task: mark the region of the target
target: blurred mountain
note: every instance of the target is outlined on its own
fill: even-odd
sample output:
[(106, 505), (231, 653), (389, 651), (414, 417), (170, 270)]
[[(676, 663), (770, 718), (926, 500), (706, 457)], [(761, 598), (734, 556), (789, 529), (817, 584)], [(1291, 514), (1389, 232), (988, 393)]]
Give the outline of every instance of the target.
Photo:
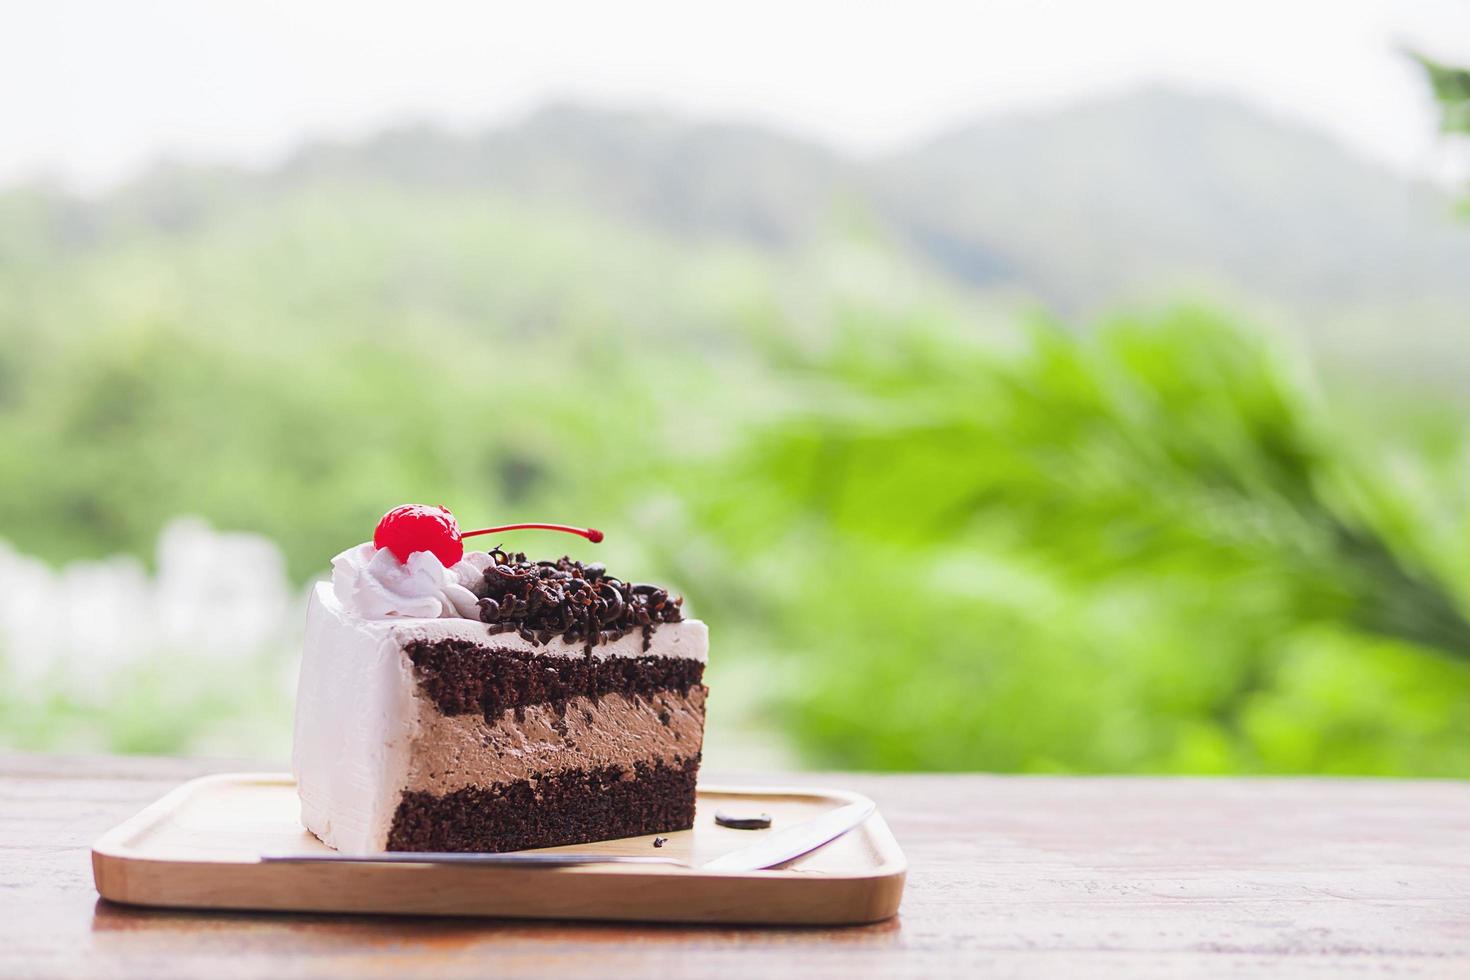
[(676, 257), (690, 244), (739, 246), (776, 265), (856, 234), (963, 291), (1005, 300), (1034, 299), (1068, 317), (1084, 319), (1117, 307), (1193, 299), (1219, 301), (1304, 333), (1327, 355), (1393, 365), (1423, 376), (1457, 371), (1470, 299), (1470, 222), (1459, 222), (1446, 194), (1375, 166), (1324, 135), (1221, 98), (1152, 89), (1055, 112), (985, 120), (876, 161), (847, 158), (817, 144), (754, 126), (704, 123), (660, 113), (552, 105), (511, 126), (478, 134), (407, 125), (357, 143), (311, 143), (272, 173), (165, 167), (98, 203), (56, 205), (50, 224), (56, 242), (82, 246), (117, 241), (142, 222), (151, 230), (178, 234), (205, 226), (221, 212), (263, 211), (289, 224), (288, 213), (343, 200), (342, 188), (433, 194), (435, 202), (463, 201), (466, 216), (513, 203), (515, 221), (597, 222), (665, 242)]
[(844, 189), (859, 194), (857, 176), (849, 164), (824, 147), (752, 126), (695, 123), (660, 113), (601, 110), (573, 105), (554, 105), (538, 111), (518, 126), (466, 138), (421, 125), (392, 130), (362, 144), (306, 147), (280, 172), (281, 180), (293, 182), (348, 173), (399, 182), (424, 183), (467, 190), (486, 189), (561, 205), (590, 206), (609, 214), (683, 235), (735, 238), (765, 247), (789, 247), (805, 239), (824, 222), (829, 201)]
[(884, 211), (921, 254), (956, 277), (975, 282), (1003, 274), (1066, 310), (1084, 310), (1196, 288), (1267, 300), (1314, 320), (1320, 313), (1470, 311), (1470, 226), (1454, 221), (1452, 202), (1429, 186), (1408, 181), (1366, 162), (1324, 135), (1274, 119), (1229, 100), (1150, 89), (1114, 100), (1043, 115), (984, 122), (949, 134), (878, 164), (873, 180)]
[(1154, 88), (1062, 111), (988, 120), (944, 134), (917, 148), (874, 161), (849, 160), (809, 142), (750, 126), (695, 123), (667, 115), (557, 106), (537, 113), (518, 126), (468, 138), (417, 127), (390, 132), (362, 145), (305, 149), (279, 176), (286, 181), (350, 171), (390, 180), (490, 189), (563, 205), (586, 207), (682, 236), (729, 238), (769, 249), (800, 247), (831, 237), (856, 215), (929, 268), (967, 287), (1031, 295), (1067, 315), (1089, 316), (1113, 306), (1194, 296), (1256, 303), (1305, 327), (1382, 334), (1383, 322), (1410, 320), (1437, 341), (1456, 341), (1470, 303), (1470, 225), (1457, 221), (1447, 195), (1371, 164), (1329, 137), (1226, 99)]

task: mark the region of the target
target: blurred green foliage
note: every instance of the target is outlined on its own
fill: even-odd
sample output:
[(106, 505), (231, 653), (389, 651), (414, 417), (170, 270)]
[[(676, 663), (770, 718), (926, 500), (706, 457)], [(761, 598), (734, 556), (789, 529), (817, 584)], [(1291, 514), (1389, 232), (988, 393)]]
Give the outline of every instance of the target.
[(1470, 625), (1463, 614), (1467, 580), (1463, 441), (1437, 470), (1427, 459), (1369, 444), (1311, 395), (1310, 382), (1285, 355), (1203, 313), (1182, 313), (1159, 321), (1113, 323), (1086, 339), (1046, 325), (1008, 354), (916, 332), (895, 344), (861, 333), (805, 368), (832, 390), (749, 443), (705, 521), (737, 548), (733, 567), (759, 567), (750, 583), (779, 582), (767, 592), (794, 681), (786, 688), (786, 722), (823, 763), (858, 766), (1065, 771), (1465, 773), (1470, 765)]
[[(162, 524), (181, 512), (273, 537), (303, 583), (400, 501), (446, 503), (469, 524), (541, 518), (599, 524), (610, 534), (598, 556), (626, 576), (674, 581), (713, 628), (713, 713), (781, 731), (814, 766), (1029, 771), (1314, 772), (1470, 775), (1470, 510), (1464, 418), (1450, 405), (1405, 411), (1362, 395), (1326, 399), (1299, 355), (1204, 310), (1124, 319), (1078, 333), (1047, 322), (999, 325), (860, 235), (787, 256), (673, 239), (504, 201), (336, 183), (282, 201), (217, 194), (201, 179), (197, 211), (149, 212), (146, 194), (78, 217), (64, 200), (12, 193), (0, 207), (0, 536), (53, 562), (124, 551), (147, 557)], [(268, 668), (234, 700), (218, 685), (145, 669), (118, 691), (117, 717), (83, 718), (62, 699), (5, 715), (28, 745), (75, 745), (80, 725), (114, 748), (167, 752), (187, 746), (190, 718), (269, 713)], [(527, 550), (588, 545), (518, 539)]]
[(1419, 64), (1440, 107), (1440, 127), (1443, 133), (1462, 140), (1470, 136), (1470, 67), (1446, 64), (1418, 52), (1410, 52), (1409, 56)]
[(1448, 133), (1470, 134), (1470, 71), (1463, 67), (1448, 65), (1422, 54), (1411, 54), (1421, 66), (1442, 109), (1442, 129)]

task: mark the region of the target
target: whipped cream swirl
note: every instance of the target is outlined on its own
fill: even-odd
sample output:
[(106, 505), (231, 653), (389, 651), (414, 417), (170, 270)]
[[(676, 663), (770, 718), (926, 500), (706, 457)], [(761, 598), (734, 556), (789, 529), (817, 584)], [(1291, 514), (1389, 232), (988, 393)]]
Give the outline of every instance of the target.
[(451, 568), (446, 568), (433, 553), (426, 551), (412, 552), (407, 562), (402, 562), (387, 548), (377, 549), (370, 541), (344, 551), (333, 559), (332, 587), (339, 602), (346, 611), (366, 619), (401, 618), (479, 618), (478, 598), (470, 589), (480, 582), (491, 559), (487, 553), (471, 552)]

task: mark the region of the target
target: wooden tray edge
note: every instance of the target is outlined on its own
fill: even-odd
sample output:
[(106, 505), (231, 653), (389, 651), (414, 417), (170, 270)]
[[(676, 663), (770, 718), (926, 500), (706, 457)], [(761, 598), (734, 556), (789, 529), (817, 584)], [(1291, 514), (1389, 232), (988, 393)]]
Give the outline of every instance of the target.
[[(343, 889), (339, 883), (327, 890), (261, 899), (262, 891), (246, 888), (232, 895), (208, 886), (178, 888), (178, 878), (209, 883), (224, 867), (248, 883), (253, 879), (269, 892), (268, 867), (249, 860), (193, 861), (147, 857), (129, 846), (129, 842), (193, 794), (213, 783), (250, 781), (293, 782), (290, 774), (239, 772), (200, 777), (181, 784), (98, 838), (92, 849), (93, 878), (100, 896), (109, 901), (146, 907), (291, 912), (550, 919), (778, 925), (856, 925), (886, 920), (897, 913), (906, 881), (907, 860), (879, 812), (863, 825), (880, 857), (877, 866), (862, 871), (809, 873), (785, 868), (751, 872), (670, 868), (654, 870), (616, 866), (549, 869), (497, 870), (506, 885), (493, 896), (477, 895), (446, 901), (431, 899), (416, 903), (399, 898), (390, 904), (373, 899), (373, 889)], [(543, 908), (523, 900), (548, 875), (587, 876), (578, 889), (655, 889), (673, 876), (691, 876), (693, 885), (720, 883), (758, 893), (743, 906), (769, 904), (771, 915), (721, 903), (714, 889), (702, 889), (698, 900), (659, 901), (654, 912), (634, 911), (616, 902), (600, 905), (595, 894), (587, 896), (588, 907)], [(704, 793), (826, 797), (842, 804), (863, 798), (860, 794), (828, 788), (702, 785)], [(438, 882), (453, 896), (458, 875), (485, 870), (443, 867), (359, 865), (365, 875), (415, 874)], [(501, 904), (502, 894), (521, 899), (520, 904)]]

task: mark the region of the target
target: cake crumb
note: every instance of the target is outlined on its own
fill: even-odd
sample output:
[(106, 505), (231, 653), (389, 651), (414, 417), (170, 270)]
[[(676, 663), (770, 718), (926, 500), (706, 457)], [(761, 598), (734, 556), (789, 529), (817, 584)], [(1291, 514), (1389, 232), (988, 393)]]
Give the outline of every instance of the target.
[(668, 838), (656, 836), (652, 842), (653, 847), (660, 848), (667, 842)]

